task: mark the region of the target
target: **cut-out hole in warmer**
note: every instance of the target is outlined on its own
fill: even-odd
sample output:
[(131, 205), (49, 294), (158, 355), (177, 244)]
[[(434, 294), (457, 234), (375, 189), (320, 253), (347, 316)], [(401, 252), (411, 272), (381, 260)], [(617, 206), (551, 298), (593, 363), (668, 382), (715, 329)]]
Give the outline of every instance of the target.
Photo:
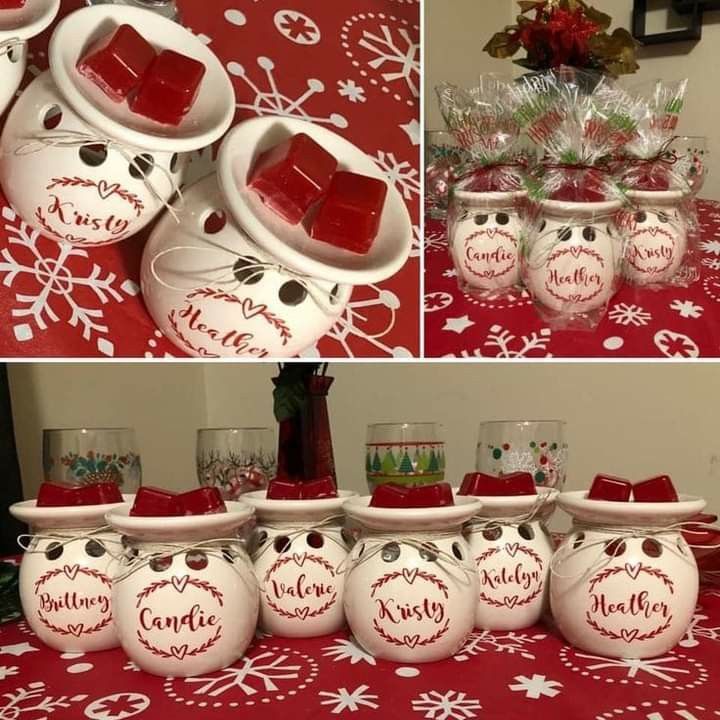
[(156, 555), (151, 558), (149, 562), (149, 567), (155, 572), (161, 572), (170, 568), (172, 564), (173, 559), (171, 555)]
[(268, 536), (267, 532), (263, 530), (256, 532), (255, 539), (255, 543), (257, 547), (263, 546), (267, 540)]
[(99, 167), (106, 161), (108, 153), (107, 147), (105, 145), (98, 143), (94, 143), (81, 146), (79, 150), (79, 157), (83, 163), (91, 167)]
[(616, 538), (607, 542), (606, 542), (604, 550), (605, 554), (611, 557), (618, 557), (624, 554), (626, 550), (626, 545), (623, 539)]
[(501, 526), (497, 525), (492, 525), (485, 528), (482, 533), (484, 539), (491, 541), (497, 540), (501, 538), (503, 531)]
[(518, 528), (518, 533), (523, 539), (528, 540), (532, 540), (535, 536), (535, 532), (533, 528), (530, 524), (522, 523)]
[(274, 548), (277, 553), (281, 553), (286, 552), (290, 549), (291, 545), (291, 541), (289, 537), (281, 535), (275, 538), (274, 543)]
[(261, 269), (253, 266), (259, 262), (256, 258), (248, 257), (246, 258), (239, 258), (235, 263), (233, 267), (233, 273), (236, 280), (240, 283), (246, 285), (253, 285), (261, 281), (265, 272)]
[(219, 233), (223, 230), (227, 223), (227, 217), (225, 212), (220, 209), (209, 212), (204, 220), (203, 227), (205, 234), (212, 235)]
[(46, 559), (52, 561), (56, 560), (62, 556), (64, 548), (62, 544), (55, 542), (51, 542), (48, 546), (45, 551)]
[(391, 542), (384, 545), (382, 549), (381, 554), (382, 560), (389, 563), (395, 561), (399, 558), (400, 554), (400, 547), (396, 542)]
[(192, 550), (187, 553), (185, 557), (185, 561), (188, 568), (195, 571), (199, 571), (205, 569), (208, 564), (208, 557), (203, 551), (197, 550)]
[(172, 157), (170, 163), (170, 170), (173, 174), (177, 173), (180, 168), (180, 155), (176, 152)]
[(341, 536), (343, 540), (348, 547), (353, 547), (356, 541), (355, 537), (352, 532), (347, 528), (342, 528), (341, 532)]
[(419, 552), (421, 559), (422, 559), (428, 562), (434, 562), (438, 559), (439, 551), (438, 546), (431, 542), (426, 542), (428, 543), (423, 543)]
[(132, 177), (136, 179), (142, 179), (147, 177), (151, 174), (155, 164), (153, 156), (149, 154), (144, 154), (134, 157), (132, 162), (129, 166), (129, 172)]
[(452, 551), (454, 556), (459, 560), (464, 560), (464, 554), (461, 545), (457, 542), (452, 543)]
[(16, 44), (12, 46), (7, 54), (8, 59), (11, 63), (15, 64), (20, 61), (23, 55), (23, 44)]
[(293, 279), (284, 283), (279, 290), (279, 299), (284, 305), (291, 306), (296, 306), (302, 303), (308, 295), (307, 291), (303, 285)]
[(87, 542), (85, 546), (85, 551), (88, 556), (98, 558), (96, 557), (101, 557), (106, 553), (106, 549), (101, 543), (96, 540), (92, 539)]
[(653, 558), (657, 558), (661, 556), (663, 551), (662, 545), (658, 541), (651, 538), (647, 538), (643, 540), (642, 547), (643, 552), (649, 557)]
[(585, 534), (581, 532), (573, 538), (572, 545), (573, 549), (577, 549), (581, 547), (585, 539)]
[(312, 532), (307, 535), (306, 540), (308, 546), (317, 549), (323, 547), (324, 543), (324, 539), (323, 535), (317, 532)]
[(47, 130), (52, 130), (57, 128), (60, 124), (63, 117), (63, 113), (61, 107), (57, 105), (53, 105), (44, 111), (42, 118), (43, 127)]
[(235, 555), (231, 549), (227, 546), (222, 546), (222, 556), (228, 563), (233, 564), (235, 559)]

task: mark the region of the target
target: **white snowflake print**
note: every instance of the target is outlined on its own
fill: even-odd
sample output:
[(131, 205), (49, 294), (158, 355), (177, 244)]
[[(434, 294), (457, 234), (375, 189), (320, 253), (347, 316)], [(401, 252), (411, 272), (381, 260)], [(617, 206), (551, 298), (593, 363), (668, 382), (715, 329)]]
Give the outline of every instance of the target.
[(399, 162), (393, 153), (382, 151), (377, 152), (375, 159), (377, 163), (385, 173), (388, 178), (398, 189), (406, 200), (412, 199), (413, 195), (418, 195), (420, 192), (420, 187), (419, 174), (417, 169), (412, 167), (410, 163), (406, 161)]
[(682, 647), (688, 648), (697, 647), (700, 643), (700, 639), (720, 642), (720, 626), (716, 627), (707, 627), (700, 624), (705, 621), (709, 620), (708, 616), (696, 613), (693, 617), (684, 637), (678, 644)]
[(354, 80), (348, 79), (345, 81), (338, 81), (339, 91), (339, 95), (346, 98), (353, 103), (362, 103), (366, 102), (365, 89), (361, 86), (357, 85)]
[(407, 134), (408, 138), (413, 146), (418, 146), (420, 143), (420, 137), (421, 127), (417, 119), (414, 118), (407, 123), (398, 126)]
[(443, 233), (430, 232), (426, 234), (425, 243), (425, 251), (437, 251), (441, 250), (446, 251), (448, 247), (446, 235)]
[(696, 319), (700, 317), (705, 309), (702, 306), (694, 304), (693, 301), (676, 299), (670, 305), (670, 309), (674, 310), (682, 317), (688, 319)]
[(466, 693), (451, 690), (444, 694), (434, 691), (419, 694), (418, 699), (412, 700), (412, 709), (417, 712), (424, 713), (423, 717), (433, 720), (461, 720), (478, 716), (475, 710), (480, 710), (482, 706), (477, 699), (468, 698)]
[(706, 240), (700, 243), (700, 247), (702, 251), (711, 254), (720, 255), (720, 240)]
[(484, 652), (499, 652), (519, 656), (525, 659), (534, 660), (535, 656), (527, 647), (546, 638), (547, 634), (530, 634), (513, 632), (499, 633), (486, 630), (481, 630), (472, 633), (464, 645), (453, 658), (457, 661), (465, 661), (472, 657)]
[(345, 660), (349, 660), (351, 665), (363, 662), (373, 666), (377, 664), (375, 658), (359, 646), (353, 637), (348, 638), (350, 639), (338, 638), (333, 641), (333, 645), (324, 647), (323, 655), (327, 657), (333, 657), (335, 662)]
[(675, 656), (669, 656), (651, 659), (620, 658), (616, 659), (586, 654), (577, 653), (575, 657), (596, 662), (586, 665), (588, 670), (594, 671), (613, 668), (617, 669), (624, 673), (627, 678), (635, 678), (641, 673), (646, 673), (653, 677), (669, 683), (675, 682), (675, 675), (687, 675), (691, 672), (685, 668), (672, 667), (672, 664), (677, 662), (679, 658)]
[(279, 689), (277, 682), (283, 680), (294, 680), (298, 678), (301, 666), (287, 663), (288, 655), (284, 654), (275, 656), (272, 652), (265, 652), (254, 657), (243, 657), (241, 667), (228, 667), (213, 676), (203, 677), (190, 677), (185, 679), (185, 683), (197, 685), (192, 694), (197, 695), (206, 695), (210, 697), (217, 697), (230, 690), (237, 687), (246, 695), (251, 696), (257, 694), (261, 689), (276, 693)]
[(453, 301), (453, 297), (451, 294), (443, 292), (433, 292), (435, 293), (430, 293), (425, 296), (424, 306), (426, 312), (433, 312), (445, 309), (451, 305)]
[(452, 318), (447, 318), (442, 329), (446, 331), (458, 333), (458, 335), (463, 333), (467, 329), (475, 325), (474, 321), (470, 320), (467, 314), (463, 316)]
[(517, 337), (508, 330), (499, 325), (493, 325), (483, 346), (497, 348), (496, 358), (521, 358), (528, 357), (531, 352), (543, 352), (542, 357), (553, 357), (546, 351), (551, 339), (551, 329), (543, 328), (538, 332), (533, 332), (529, 335), (519, 337), (520, 342), (516, 343)]
[(676, 358), (694, 358), (699, 357), (700, 353), (697, 345), (689, 336), (671, 331), (666, 329), (662, 329), (655, 334), (654, 339), (655, 346), (667, 357)]
[[(100, 266), (90, 261), (87, 250), (67, 244), (51, 243), (53, 256), (44, 256), (37, 247), (40, 234), (18, 218), (12, 209), (4, 207), (1, 214), (7, 222), (4, 229), (9, 233), (8, 246), (0, 250), (0, 275), (4, 274), (3, 284), (10, 288), (17, 279), (31, 277), (35, 286), (32, 291), (17, 292), (14, 297), (19, 306), (11, 310), (11, 316), (21, 321), (13, 327), (15, 338), (21, 342), (31, 340), (36, 330), (45, 331), (50, 324), (61, 322), (58, 313), (61, 305), (72, 312), (67, 322), (70, 326), (81, 329), (83, 339), (91, 340), (95, 334), (96, 349), (108, 356), (114, 355), (114, 344), (105, 337), (110, 329), (103, 323), (104, 315), (102, 308), (87, 307), (75, 298), (78, 292), (91, 290), (101, 306), (113, 301), (120, 303), (124, 300), (123, 293), (131, 297), (139, 293), (139, 287), (128, 279), (116, 289), (117, 276), (110, 272), (105, 274)], [(87, 260), (86, 269), (81, 273), (77, 270), (81, 259)]]
[(454, 269), (448, 269), (444, 271), (443, 270), (442, 276), (449, 279), (457, 277), (457, 271)]
[(652, 315), (639, 306), (633, 304), (629, 305), (624, 303), (617, 303), (608, 314), (609, 319), (620, 325), (627, 326), (632, 325), (637, 327), (647, 325), (652, 318)]
[(39, 649), (31, 645), (27, 642), (10, 645), (0, 646), (0, 654), (7, 654), (15, 656), (21, 656), (26, 653), (39, 651)]
[(379, 34), (364, 30), (359, 45), (376, 56), (367, 63), (373, 69), (380, 70), (384, 81), (390, 83), (401, 81), (405, 83), (414, 98), (419, 98), (420, 54), (420, 44), (412, 41), (408, 29), (401, 27), (394, 31), (387, 25), (381, 25)]
[(20, 669), (16, 666), (0, 666), (0, 680), (3, 680), (11, 676), (17, 675)]
[(545, 675), (534, 674), (530, 677), (520, 675), (515, 677), (516, 684), (508, 684), (509, 689), (515, 692), (523, 692), (528, 699), (539, 699), (543, 696), (554, 697), (560, 693), (563, 686), (561, 682), (546, 679)]
[(374, 701), (378, 699), (378, 696), (366, 692), (370, 688), (366, 685), (362, 685), (350, 692), (345, 688), (340, 688), (335, 692), (330, 692), (324, 691), (318, 692), (319, 696), (329, 698), (320, 702), (321, 705), (333, 705), (331, 712), (334, 714), (339, 714), (345, 710), (352, 712), (360, 710), (361, 706), (376, 709), (380, 706)]
[(720, 258), (704, 258), (701, 260), (701, 264), (707, 267), (711, 270), (715, 271), (720, 270)]
[(84, 714), (88, 720), (125, 720), (142, 713), (150, 706), (150, 699), (147, 695), (126, 692), (113, 694), (98, 699), (89, 704), (85, 709)]
[(139, 672), (140, 668), (132, 661), (128, 660), (123, 667), (124, 670), (134, 672)]
[(305, 45), (315, 45), (321, 40), (321, 34), (316, 22), (306, 15), (293, 10), (279, 10), (274, 17), (274, 23), (277, 29), (282, 35), (296, 44)]
[(46, 686), (44, 682), (38, 681), (30, 683), (25, 687), (20, 687), (4, 693), (0, 697), (0, 719), (5, 720), (15, 720), (22, 717), (26, 714), (28, 718), (33, 720), (45, 718), (56, 710), (62, 708), (69, 708), (73, 703), (80, 702), (86, 699), (88, 695), (62, 696), (54, 697), (46, 694)]
[(241, 78), (255, 95), (253, 103), (235, 103), (239, 109), (249, 110), (260, 116), (272, 116), (293, 117), (321, 124), (328, 124), (341, 129), (349, 127), (345, 117), (337, 113), (333, 113), (328, 116), (313, 116), (304, 109), (304, 104), (315, 95), (325, 91), (325, 85), (318, 79), (312, 78), (307, 81), (307, 91), (296, 98), (292, 98), (282, 93), (278, 88), (277, 79), (274, 74), (275, 64), (272, 59), (262, 56), (257, 59), (258, 66), (265, 72), (266, 89), (261, 89), (260, 85), (250, 78), (243, 65), (234, 61), (227, 63), (227, 70), (231, 75)]

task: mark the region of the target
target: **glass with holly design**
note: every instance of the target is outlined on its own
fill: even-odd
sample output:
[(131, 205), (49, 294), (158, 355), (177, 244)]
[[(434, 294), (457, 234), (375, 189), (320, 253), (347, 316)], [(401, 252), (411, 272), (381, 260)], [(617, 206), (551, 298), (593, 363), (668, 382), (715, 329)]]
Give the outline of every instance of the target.
[(141, 483), (141, 463), (134, 428), (75, 428), (73, 429), (44, 429), (43, 434), (43, 458), (44, 476), (47, 481), (79, 485), (103, 482), (113, 482), (128, 493), (135, 492)]
[(392, 483), (406, 485), (423, 485), (443, 482), (445, 472), (445, 445), (442, 439), (442, 426), (435, 423), (381, 423), (369, 425), (367, 431), (366, 454), (365, 461), (367, 482), (371, 493), (379, 484)]
[(537, 485), (547, 487), (562, 489), (565, 483), (568, 448), (565, 436), (566, 422), (556, 420), (529, 421), (484, 421), (480, 426), (476, 457), (476, 466), (478, 471), (494, 475), (508, 474), (515, 472), (528, 472), (532, 474)]

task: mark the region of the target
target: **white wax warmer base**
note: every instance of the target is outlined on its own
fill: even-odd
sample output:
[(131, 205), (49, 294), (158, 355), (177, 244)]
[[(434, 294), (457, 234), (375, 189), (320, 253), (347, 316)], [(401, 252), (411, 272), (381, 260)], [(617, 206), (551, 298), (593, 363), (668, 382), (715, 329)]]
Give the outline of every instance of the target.
[[(586, 499), (586, 491), (562, 493), (558, 500), (559, 506), (574, 517), (575, 525), (558, 549), (552, 563), (550, 602), (556, 625), (567, 641), (585, 652), (615, 658), (648, 658), (666, 654), (677, 644), (688, 628), (696, 606), (699, 582), (697, 566), (692, 551), (677, 528), (654, 534), (652, 528), (670, 526), (687, 520), (704, 508), (705, 502), (699, 498), (681, 495), (678, 503), (611, 502)], [(648, 537), (626, 537), (621, 528), (648, 528)]]
[[(234, 663), (241, 657), (253, 639), (258, 615), (258, 590), (250, 561), (239, 541), (232, 540), (253, 515), (252, 508), (240, 503), (226, 502), (227, 512), (200, 516), (166, 517), (134, 517), (129, 515), (129, 505), (108, 512), (107, 521), (118, 531), (132, 538), (130, 546), (135, 556), (126, 556), (120, 564), (113, 588), (114, 617), (123, 649), (137, 666), (152, 674), (167, 677), (188, 677), (217, 671)], [(174, 543), (171, 551), (167, 543)]]
[(374, 508), (369, 506), (369, 496), (348, 500), (344, 507), (348, 517), (362, 525), (364, 531), (351, 552), (346, 573), (345, 614), (353, 636), (366, 651), (381, 659), (414, 664), (446, 659), (458, 651), (472, 631), (477, 600), (477, 575), (468, 545), (461, 533), (461, 526), (479, 510), (480, 504), (475, 498), (457, 498), (456, 506), (421, 509)]
[(311, 500), (268, 500), (266, 490), (244, 494), (241, 499), (256, 509), (257, 525), (250, 541), (256, 574), (261, 590), (260, 626), (265, 632), (282, 637), (314, 637), (331, 634), (341, 629), (346, 624), (343, 609), (345, 566), (349, 550), (342, 533), (343, 516), (342, 507), (344, 502), (356, 494), (348, 491), (339, 491), (338, 498)]
[(185, 191), (183, 207), (177, 206), (180, 224), (167, 214), (158, 222), (145, 248), (141, 269), (142, 292), (148, 310), (164, 335), (186, 353), (200, 357), (224, 357), (283, 358), (295, 356), (315, 343), (333, 327), (349, 301), (352, 291), (350, 286), (309, 278), (305, 290), (292, 271), (282, 269), (276, 260), (248, 239), (231, 218), (215, 176), (208, 176)]

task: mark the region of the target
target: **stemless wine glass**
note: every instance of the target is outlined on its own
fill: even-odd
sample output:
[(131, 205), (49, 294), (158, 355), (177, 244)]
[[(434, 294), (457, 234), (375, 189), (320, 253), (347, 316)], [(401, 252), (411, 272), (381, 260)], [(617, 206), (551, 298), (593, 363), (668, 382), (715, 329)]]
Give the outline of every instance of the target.
[(198, 479), (201, 485), (217, 486), (226, 500), (234, 500), (246, 492), (265, 488), (276, 472), (277, 462), (274, 430), (262, 427), (249, 428), (220, 428), (198, 429), (197, 434), (197, 467)]
[(554, 420), (548, 421), (493, 421), (481, 423), (479, 433), (476, 459), (478, 471), (494, 475), (507, 474), (520, 471), (532, 473), (537, 485), (562, 489), (565, 483), (568, 448), (565, 438), (565, 422)]
[(426, 212), (431, 218), (442, 219), (447, 215), (449, 195), (449, 189), (453, 179), (453, 168), (459, 164), (461, 150), (457, 146), (455, 139), (449, 132), (433, 130), (425, 132), (425, 198)]
[(99, 482), (114, 482), (126, 493), (135, 492), (141, 483), (141, 463), (133, 428), (74, 428), (72, 429), (43, 429), (43, 463), (45, 479), (52, 482), (62, 482), (76, 485), (91, 484)]
[(676, 159), (681, 171), (693, 194), (697, 195), (704, 184), (708, 171), (709, 154), (708, 139), (703, 136), (676, 136), (670, 146), (670, 150)]
[(368, 425), (366, 448), (366, 475), (369, 489), (371, 493), (379, 484), (396, 483), (406, 485), (424, 485), (444, 481), (445, 459), (445, 446), (442, 440), (442, 426), (435, 423), (382, 423)]

